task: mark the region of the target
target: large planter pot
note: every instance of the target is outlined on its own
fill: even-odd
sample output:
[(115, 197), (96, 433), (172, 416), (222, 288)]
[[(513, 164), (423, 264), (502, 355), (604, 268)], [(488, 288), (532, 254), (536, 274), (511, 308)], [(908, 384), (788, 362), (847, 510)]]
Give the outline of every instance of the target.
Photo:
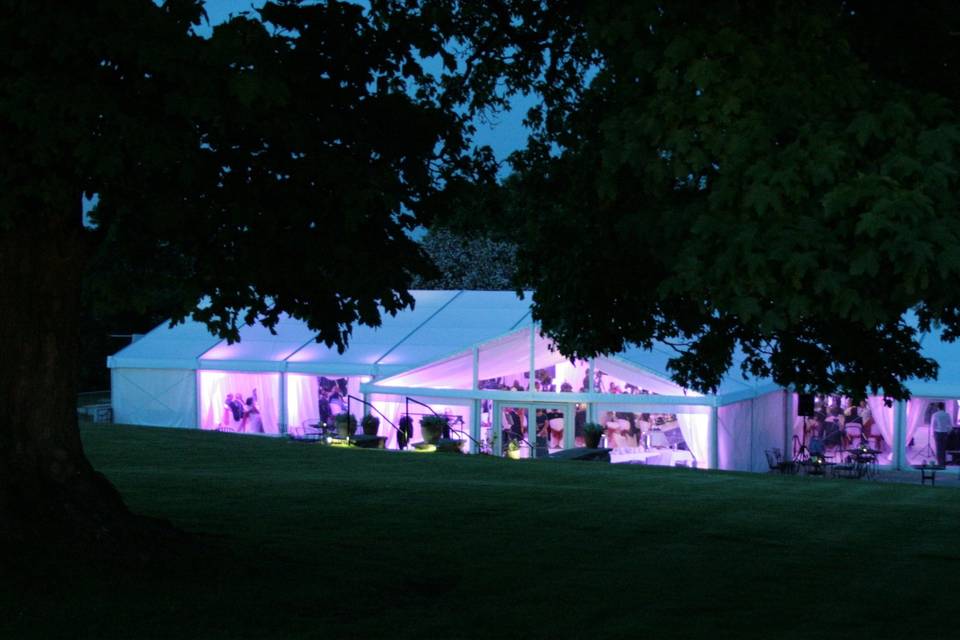
[(421, 432), (424, 442), (436, 445), (442, 434), (443, 427), (447, 425), (444, 419), (433, 416), (426, 416), (421, 421)]
[(373, 436), (378, 435), (379, 427), (380, 423), (379, 419), (373, 416), (365, 416), (361, 423), (361, 425), (364, 435)]
[(521, 456), (520, 455), (520, 449), (508, 449), (506, 452), (506, 458), (514, 460), (519, 460)]
[(604, 428), (600, 425), (596, 423), (586, 423), (583, 428), (583, 435), (586, 448), (594, 449), (599, 447), (601, 438), (604, 432)]
[(585, 447), (590, 448), (598, 448), (600, 444), (602, 433), (591, 433), (589, 432), (584, 434)]
[(352, 415), (347, 419), (339, 419), (335, 420), (335, 423), (338, 435), (342, 437), (348, 437), (355, 434), (357, 425), (356, 420)]

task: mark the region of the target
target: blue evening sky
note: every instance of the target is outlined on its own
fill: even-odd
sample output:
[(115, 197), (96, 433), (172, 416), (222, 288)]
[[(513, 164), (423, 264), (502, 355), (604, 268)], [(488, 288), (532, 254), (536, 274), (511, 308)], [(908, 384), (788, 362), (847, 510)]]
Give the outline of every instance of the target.
[[(514, 105), (511, 111), (498, 114), (488, 122), (478, 122), (476, 139), (477, 145), (488, 145), (492, 148), (497, 159), (502, 162), (509, 154), (525, 145), (527, 133), (522, 124), (526, 112), (533, 103), (531, 99), (518, 98), (514, 101)], [(263, 0), (206, 0), (206, 10), (211, 25), (216, 25), (228, 19), (230, 15), (252, 10), (256, 7), (262, 6)], [(507, 167), (503, 167), (500, 174), (505, 176)]]

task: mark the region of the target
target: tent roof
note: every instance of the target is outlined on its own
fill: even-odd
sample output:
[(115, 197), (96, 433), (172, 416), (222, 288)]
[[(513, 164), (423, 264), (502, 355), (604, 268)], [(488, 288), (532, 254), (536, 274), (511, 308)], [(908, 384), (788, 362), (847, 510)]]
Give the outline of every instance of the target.
[(190, 369), (197, 368), (197, 357), (222, 341), (210, 333), (205, 325), (192, 321), (187, 322), (171, 327), (166, 323), (161, 324), (108, 359), (108, 368), (139, 368)]
[(349, 346), (343, 354), (314, 340), (315, 334), (302, 322), (284, 316), (275, 328), (276, 336), (260, 324), (240, 327), (240, 342), (230, 344), (212, 335), (203, 324), (189, 320), (170, 329), (165, 323), (108, 359), (110, 368), (193, 368), (254, 371), (281, 371), (341, 374), (392, 374), (431, 362), (480, 342), (500, 336), (529, 321), (529, 301), (521, 300), (512, 292), (467, 291), (414, 291), (415, 308), (400, 312), (394, 316), (384, 315), (381, 327), (355, 326)]
[[(274, 335), (260, 324), (240, 328), (240, 342), (230, 344), (211, 335), (203, 324), (191, 321), (170, 328), (165, 323), (108, 359), (108, 366), (115, 368), (176, 368), (257, 371), (281, 371), (323, 374), (388, 376), (441, 361), (483, 343), (501, 339), (514, 332), (528, 327), (530, 322), (529, 295), (522, 301), (513, 292), (471, 291), (413, 291), (416, 307), (393, 316), (386, 315), (380, 327), (355, 326), (348, 349), (342, 354), (313, 339), (315, 335), (303, 322), (285, 317), (277, 324)], [(651, 351), (633, 347), (611, 357), (610, 361), (649, 373), (668, 382), (667, 362), (674, 352), (666, 345), (655, 345)], [(769, 380), (748, 381), (741, 378), (738, 359), (717, 390), (722, 402), (732, 402), (777, 389)]]

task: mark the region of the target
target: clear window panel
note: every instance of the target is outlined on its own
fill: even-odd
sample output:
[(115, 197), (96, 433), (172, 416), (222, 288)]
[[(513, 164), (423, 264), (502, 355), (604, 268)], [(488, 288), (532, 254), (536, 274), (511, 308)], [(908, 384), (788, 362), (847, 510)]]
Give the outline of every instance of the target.
[(550, 454), (564, 449), (565, 431), (565, 410), (561, 407), (537, 407), (534, 412), (535, 419), (530, 431), (532, 437), (530, 441), (534, 446), (534, 457), (546, 457)]
[(793, 421), (792, 452), (793, 459), (801, 462), (813, 455), (822, 454), (828, 461), (843, 462), (852, 457), (861, 455), (861, 450), (876, 458), (877, 464), (892, 464), (893, 455), (894, 409), (885, 405), (882, 397), (872, 396), (861, 402), (855, 402), (848, 397), (836, 395), (814, 395), (810, 415), (800, 415), (800, 394), (793, 394)]
[(586, 447), (583, 431), (583, 428), (587, 421), (587, 403), (578, 403), (575, 405), (574, 424), (574, 446), (580, 448)]
[(534, 391), (545, 393), (557, 393), (586, 392), (589, 373), (589, 362), (581, 360), (577, 361), (572, 361), (566, 358), (557, 351), (552, 342), (538, 335), (534, 347), (535, 368)]
[(524, 407), (501, 407), (499, 419), (501, 434), (500, 442), (501, 454), (505, 457), (516, 459), (531, 458), (533, 450), (529, 438), (529, 410)]
[(619, 405), (606, 405), (598, 407), (598, 422), (604, 426), (604, 441), (601, 445), (611, 449), (611, 462), (671, 466), (707, 468), (709, 464), (709, 410), (705, 407), (690, 407)]

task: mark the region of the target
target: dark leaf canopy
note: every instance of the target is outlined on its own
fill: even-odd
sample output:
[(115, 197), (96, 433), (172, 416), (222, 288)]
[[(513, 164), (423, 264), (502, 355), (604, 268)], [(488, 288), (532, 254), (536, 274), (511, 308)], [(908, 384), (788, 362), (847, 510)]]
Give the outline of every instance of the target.
[[(441, 187), (482, 171), (486, 157), (467, 155), (468, 109), (456, 109), (443, 80), (424, 73), (422, 56), (439, 55), (454, 34), (439, 29), (452, 20), (425, 20), (416, 4), (376, 2), (367, 8), (347, 2), (305, 3), (281, 0), (217, 27), (208, 39), (195, 35), (191, 28), (204, 18), (201, 1), (102, 0), (80, 3), (25, 0), (6, 2), (0, 12), (0, 32), (7, 52), (0, 64), (0, 223), (7, 232), (48, 227), (70, 228), (87, 252), (87, 296), (112, 306), (150, 307), (162, 291), (170, 314), (181, 319), (206, 300), (195, 316), (225, 335), (235, 336), (238, 323), (260, 318), (271, 327), (284, 311), (307, 320), (328, 343), (343, 345), (353, 323), (379, 324), (381, 308), (391, 314), (413, 302), (407, 291), (413, 274), (431, 274), (431, 265), (408, 232), (437, 206)], [(91, 216), (96, 228), (82, 227), (78, 208), (82, 193), (100, 199)], [(455, 7), (437, 6), (437, 18)]]
[[(920, 355), (918, 331), (942, 323), (949, 339), (960, 331), (960, 218), (957, 207), (960, 124), (956, 117), (958, 8), (938, 2), (917, 12), (905, 3), (829, 2), (633, 2), (592, 2), (576, 8), (577, 36), (559, 25), (540, 48), (562, 54), (549, 63), (563, 69), (590, 61), (591, 70), (559, 90), (555, 82), (543, 87), (544, 106), (532, 144), (514, 159), (528, 223), (520, 260), (520, 287), (534, 289), (534, 312), (565, 354), (583, 356), (662, 339), (678, 349), (672, 364), (678, 382), (701, 390), (715, 387), (739, 350), (746, 356), (744, 371), (803, 389), (860, 395), (877, 390), (902, 398), (906, 378), (935, 376), (938, 365)], [(564, 2), (545, 11), (571, 9)]]

